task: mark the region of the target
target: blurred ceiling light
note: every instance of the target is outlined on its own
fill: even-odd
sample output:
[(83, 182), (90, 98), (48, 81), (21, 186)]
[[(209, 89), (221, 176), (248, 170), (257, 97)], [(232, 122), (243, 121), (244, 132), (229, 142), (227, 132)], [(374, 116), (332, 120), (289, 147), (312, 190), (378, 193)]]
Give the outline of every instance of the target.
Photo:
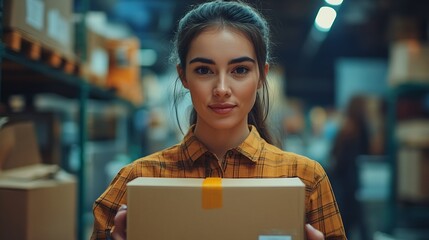
[(325, 32), (329, 31), (335, 19), (337, 14), (335, 10), (333, 8), (324, 6), (320, 8), (316, 17), (315, 21), (315, 25), (318, 30)]
[(333, 6), (337, 6), (342, 4), (343, 0), (325, 0), (326, 3), (329, 4)]
[(155, 50), (151, 49), (140, 49), (139, 52), (138, 57), (140, 66), (144, 66), (149, 67), (147, 66), (152, 66), (156, 63), (158, 56), (157, 52)]

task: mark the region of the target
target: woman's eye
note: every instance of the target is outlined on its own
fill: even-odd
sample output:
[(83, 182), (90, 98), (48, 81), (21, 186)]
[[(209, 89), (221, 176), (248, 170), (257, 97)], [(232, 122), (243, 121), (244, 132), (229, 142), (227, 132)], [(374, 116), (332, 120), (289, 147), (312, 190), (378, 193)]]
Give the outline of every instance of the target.
[(202, 75), (211, 73), (210, 69), (206, 67), (199, 67), (195, 69), (195, 71), (197, 74), (201, 74)]
[(245, 74), (250, 70), (246, 67), (238, 67), (234, 69), (233, 73), (240, 74)]

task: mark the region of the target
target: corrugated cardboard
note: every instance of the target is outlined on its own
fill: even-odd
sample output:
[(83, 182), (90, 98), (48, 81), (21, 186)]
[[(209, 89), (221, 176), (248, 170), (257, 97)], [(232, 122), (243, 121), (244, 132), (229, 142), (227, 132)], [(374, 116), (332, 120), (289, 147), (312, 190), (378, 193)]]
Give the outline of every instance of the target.
[(61, 171), (57, 165), (42, 164), (36, 140), (35, 131), (32, 122), (21, 122), (19, 123), (9, 123), (0, 127), (0, 239), (40, 240), (59, 239), (76, 239), (76, 181), (73, 176)]
[(73, 176), (60, 172), (51, 179), (43, 179), (26, 181), (7, 178), (0, 178), (0, 239), (39, 240), (52, 240), (57, 239), (72, 240), (76, 240), (76, 182)]
[(21, 122), (19, 123), (6, 125), (0, 128), (0, 170), (4, 170), (36, 164), (40, 163), (42, 162), (38, 148), (34, 127), (32, 122)]
[(116, 90), (118, 95), (130, 101), (136, 105), (140, 105), (143, 101), (143, 97), (141, 89), (140, 72), (140, 67), (138, 61), (138, 51), (140, 47), (140, 43), (139, 38), (131, 37), (130, 38), (118, 39), (108, 39), (105, 43), (109, 56), (109, 65), (106, 86)]
[(397, 187), (398, 193), (398, 198), (403, 201), (411, 202), (416, 203), (429, 203), (429, 190), (428, 186), (429, 178), (429, 151), (427, 148), (401, 147), (399, 150), (397, 167), (398, 171)]
[(33, 164), (33, 165), (22, 167), (14, 168), (9, 170), (5, 170), (0, 172), (0, 180), (6, 178), (12, 180), (18, 180), (27, 181), (43, 179), (47, 179), (51, 178), (57, 174), (60, 170), (59, 166), (55, 165), (45, 164)]
[(46, 5), (45, 20), (46, 26), (45, 33), (47, 36), (49, 43), (58, 51), (73, 59), (74, 59), (74, 43), (75, 37), (73, 17), (73, 0), (44, 0)]
[(419, 82), (428, 83), (429, 77), (429, 45), (427, 42), (423, 42), (412, 40), (406, 41), (398, 41), (393, 43), (390, 48), (388, 76), (389, 85), (393, 86), (405, 83), (415, 82)]
[[(24, 111), (18, 112), (0, 113), (0, 117), (7, 117), (9, 125), (14, 123), (25, 122), (30, 122), (33, 124), (38, 150), (40, 153), (41, 162), (48, 164), (54, 164), (61, 165), (62, 151), (61, 153), (62, 145), (62, 130), (61, 117), (59, 112), (49, 111)], [(28, 133), (31, 130), (27, 130)]]
[(397, 137), (399, 149), (398, 148), (397, 170), (398, 168), (397, 180), (397, 197), (402, 201), (417, 203), (429, 203), (429, 189), (427, 185), (429, 181), (429, 121), (426, 119), (418, 119), (401, 121), (396, 128), (395, 135)]
[(429, 148), (429, 120), (422, 118), (416, 118), (412, 120), (404, 120), (398, 123), (395, 129), (395, 135), (397, 138), (400, 146), (403, 146), (417, 148)]
[(74, 28), (72, 19), (73, 15), (73, 1), (69, 0), (42, 0), (6, 0), (4, 3), (4, 27), (17, 30), (26, 38), (41, 43), (66, 56), (72, 58), (74, 57)]
[[(221, 179), (221, 185), (211, 188), (204, 184), (204, 179), (166, 178), (138, 178), (127, 184), (128, 195), (127, 200), (128, 204), (127, 223), (127, 239), (132, 240), (140, 239), (163, 240), (167, 239), (184, 240), (223, 240), (252, 239), (259, 240), (272, 239), (285, 240), (289, 239), (298, 240), (304, 240), (305, 190), (305, 185), (297, 178), (235, 179)], [(207, 198), (207, 188), (210, 194)], [(207, 204), (212, 207), (207, 209)]]
[(108, 52), (105, 46), (105, 41), (107, 40), (106, 33), (107, 17), (105, 12), (90, 11), (85, 14), (85, 18), (82, 18), (86, 27), (86, 52), (87, 56), (81, 67), (81, 73), (83, 77), (87, 79), (92, 83), (100, 87), (107, 88), (106, 81), (108, 73), (109, 63), (109, 59)]
[[(45, 9), (45, 5), (43, 1), (33, 0), (28, 1), (24, 0), (5, 0), (4, 3), (4, 25), (5, 27), (19, 30), (27, 36), (31, 36), (35, 40), (42, 39), (44, 34), (45, 24), (44, 17)], [(31, 8), (34, 11), (30, 11)]]

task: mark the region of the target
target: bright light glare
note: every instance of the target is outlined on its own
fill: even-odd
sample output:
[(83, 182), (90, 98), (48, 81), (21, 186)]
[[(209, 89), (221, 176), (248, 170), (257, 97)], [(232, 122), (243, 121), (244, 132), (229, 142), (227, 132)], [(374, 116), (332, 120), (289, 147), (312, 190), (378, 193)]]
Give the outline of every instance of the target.
[(329, 31), (335, 19), (337, 14), (336, 12), (333, 8), (324, 6), (320, 8), (316, 17), (315, 22), (316, 27), (321, 31)]
[(344, 0), (325, 0), (325, 2), (331, 5), (336, 6), (341, 5), (343, 1)]

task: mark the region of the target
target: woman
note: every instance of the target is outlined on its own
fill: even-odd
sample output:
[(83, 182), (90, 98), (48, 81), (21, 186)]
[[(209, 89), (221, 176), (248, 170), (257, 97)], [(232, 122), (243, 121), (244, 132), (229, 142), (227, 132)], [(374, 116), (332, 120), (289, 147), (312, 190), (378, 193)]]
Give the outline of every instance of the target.
[(363, 217), (363, 208), (360, 202), (356, 197), (359, 186), (358, 157), (361, 155), (368, 155), (370, 152), (370, 142), (367, 109), (367, 97), (363, 95), (353, 95), (347, 105), (344, 115), (344, 119), (334, 140), (332, 151), (331, 167), (334, 188), (336, 189), (338, 198), (338, 204), (341, 209), (348, 209), (342, 214), (344, 226), (349, 234), (354, 227), (358, 227), (359, 232), (361, 239), (369, 239), (365, 223)]
[(209, 177), (243, 178), (286, 177), (299, 177), (306, 185), (306, 217), (308, 224), (306, 228), (308, 239), (345, 239), (341, 218), (327, 177), (322, 167), (314, 161), (299, 155), (283, 151), (271, 144), (271, 139), (265, 124), (267, 83), (266, 78), (269, 68), (268, 62), (269, 50), (269, 29), (266, 21), (256, 10), (241, 2), (232, 2), (214, 1), (197, 6), (182, 18), (179, 24), (175, 39), (175, 55), (177, 59), (177, 70), (181, 83), (190, 93), (193, 105), (193, 112), (191, 116), (191, 127), (180, 144), (137, 160), (122, 169), (105, 192), (94, 203), (94, 213), (95, 221), (92, 239), (103, 239), (110, 233), (116, 239), (125, 239), (125, 217), (126, 211), (118, 210), (120, 206), (126, 204), (126, 183), (139, 176), (162, 177), (204, 178)]

